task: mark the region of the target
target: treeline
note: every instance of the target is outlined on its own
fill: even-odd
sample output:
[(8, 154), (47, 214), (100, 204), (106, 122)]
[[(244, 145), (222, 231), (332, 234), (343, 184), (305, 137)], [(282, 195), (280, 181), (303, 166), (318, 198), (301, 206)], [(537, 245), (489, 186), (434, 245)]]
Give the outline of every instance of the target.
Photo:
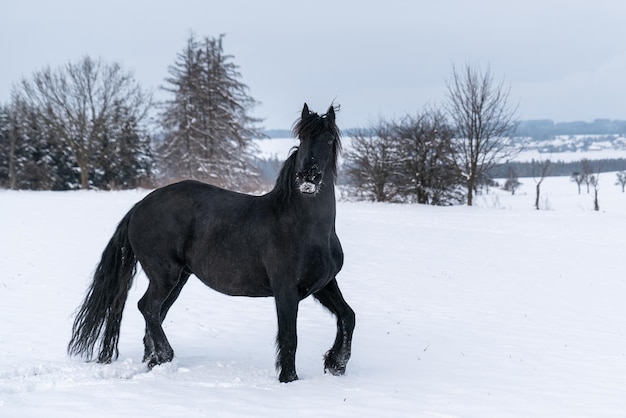
[(464, 200), (463, 181), (454, 159), (453, 144), (454, 130), (441, 110), (428, 109), (415, 115), (408, 115), (396, 121), (381, 120), (374, 126), (352, 132), (352, 145), (350, 150), (346, 152), (342, 170), (344, 180), (351, 189), (352, 195), (359, 198), (378, 201), (409, 202), (437, 205), (448, 205), (460, 203)]
[[(197, 179), (240, 191), (260, 190), (272, 183), (282, 161), (256, 159), (254, 139), (264, 137), (258, 125), (261, 121), (250, 116), (257, 102), (251, 97), (232, 56), (224, 53), (223, 36), (198, 39), (191, 35), (169, 68), (163, 86), (169, 98), (159, 104), (121, 65), (87, 57), (56, 69), (44, 68), (15, 84), (9, 103), (0, 106), (0, 187), (31, 190), (120, 189), (157, 186), (181, 179)], [(516, 126), (515, 107), (509, 105), (509, 90), (501, 83), (495, 85), (490, 70), (467, 64), (462, 69), (454, 67), (447, 83), (447, 97), (441, 107), (430, 107), (394, 120), (384, 120), (360, 129), (346, 130), (345, 134), (351, 137), (352, 145), (345, 154), (340, 180), (354, 197), (379, 201), (412, 202), (435, 205), (472, 204), (473, 196), (490, 183), (492, 178), (533, 177), (534, 163), (502, 163), (513, 159), (521, 148), (513, 141)], [(552, 175), (573, 175), (580, 168), (574, 163), (551, 162)], [(600, 171), (621, 171), (625, 169), (625, 160), (603, 160)]]
[(487, 184), (489, 171), (503, 161), (511, 159), (520, 151), (510, 142), (516, 127), (515, 106), (509, 105), (509, 89), (495, 83), (489, 69), (483, 71), (479, 66), (467, 64), (462, 68), (453, 67), (451, 77), (447, 84), (447, 98), (441, 107), (429, 107), (414, 115), (407, 115), (397, 120), (383, 120), (360, 131), (351, 132), (352, 146), (345, 156), (345, 177), (355, 197), (380, 201), (411, 202), (436, 205), (449, 205), (461, 203), (473, 204), (473, 196)]
[[(492, 168), (489, 172), (489, 178), (508, 178), (512, 170), (518, 177), (532, 177), (537, 175), (537, 162), (533, 160), (529, 162), (508, 162)], [(581, 171), (585, 161), (589, 164), (588, 160), (565, 162), (556, 160), (558, 161), (551, 161), (551, 176), (571, 176), (573, 173)], [(595, 172), (614, 172), (626, 170), (626, 159), (622, 158), (616, 158), (614, 159), (606, 159), (594, 160), (592, 164)]]
[(0, 187), (15, 189), (52, 190), (65, 190), (81, 188), (114, 189), (149, 187), (183, 178), (194, 178), (241, 190), (254, 187), (260, 177), (253, 158), (253, 139), (262, 135), (257, 125), (260, 121), (251, 117), (250, 112), (256, 103), (250, 96), (232, 57), (223, 52), (223, 37), (197, 39), (192, 35), (169, 69), (164, 88), (171, 98), (163, 103), (154, 103), (151, 93), (143, 89), (130, 72), (126, 71), (117, 63), (109, 63), (86, 56), (77, 62), (54, 69), (47, 67), (15, 83), (9, 104), (0, 105)]

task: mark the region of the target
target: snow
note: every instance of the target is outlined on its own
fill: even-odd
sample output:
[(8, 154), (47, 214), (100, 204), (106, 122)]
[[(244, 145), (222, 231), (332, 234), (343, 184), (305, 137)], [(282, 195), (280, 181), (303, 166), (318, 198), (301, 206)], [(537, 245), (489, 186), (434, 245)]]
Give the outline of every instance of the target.
[(293, 138), (271, 138), (267, 139), (263, 139), (255, 140), (255, 143), (258, 148), (258, 158), (269, 159), (276, 158), (281, 161), (285, 160), (290, 154), (291, 148), (298, 145), (298, 141)]
[(496, 190), (477, 198), (477, 207), (438, 207), (339, 202), (337, 227), (346, 255), (346, 264), (338, 279), (344, 295), (358, 315), (352, 357), (344, 377), (323, 374), (322, 355), (334, 341), (335, 321), (320, 305), (307, 298), (299, 310), (297, 367), (300, 381), (280, 385), (274, 369), (276, 323), (273, 299), (234, 298), (221, 295), (191, 279), (163, 325), (175, 351), (175, 361), (148, 372), (142, 362), (143, 319), (135, 306), (148, 281), (141, 272), (132, 288), (122, 323), (119, 360), (107, 366), (65, 356), (74, 311), (80, 303), (102, 250), (123, 214), (148, 192), (0, 192), (0, 318), (0, 417), (192, 417), (199, 416), (320, 417), (530, 417), (623, 417), (626, 410), (626, 283), (623, 270), (626, 223), (626, 195), (613, 183), (616, 176), (602, 173), (599, 195), (601, 212), (593, 211), (592, 195), (578, 195), (576, 185), (563, 178), (547, 178), (542, 186), (543, 205), (551, 210), (534, 211), (534, 182), (524, 178), (515, 196)]

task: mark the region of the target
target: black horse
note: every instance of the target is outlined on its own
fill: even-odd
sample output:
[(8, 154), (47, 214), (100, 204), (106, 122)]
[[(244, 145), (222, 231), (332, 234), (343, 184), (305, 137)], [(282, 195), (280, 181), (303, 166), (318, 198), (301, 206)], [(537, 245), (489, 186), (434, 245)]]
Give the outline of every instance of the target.
[(335, 277), (343, 265), (343, 252), (335, 230), (336, 207), (334, 185), (341, 143), (333, 105), (324, 116), (311, 112), (305, 103), (300, 120), (295, 123), (293, 133), (301, 141), (283, 165), (273, 190), (262, 196), (245, 195), (195, 181), (184, 181), (155, 190), (138, 203), (125, 215), (104, 251), (85, 299), (76, 316), (68, 349), (69, 354), (92, 358), (95, 345), (99, 343), (98, 362), (109, 363), (118, 356), (118, 344), (123, 308), (139, 261), (149, 280), (149, 287), (137, 305), (145, 319), (144, 360), (150, 368), (173, 359), (174, 353), (161, 326), (167, 313), (192, 273), (214, 290), (233, 296), (274, 297), (278, 316), (277, 357), (276, 365), (281, 383), (296, 380), (295, 358), (297, 342), (296, 325), (299, 302), (311, 294), (337, 317), (337, 333), (333, 346), (325, 355), (324, 370), (342, 376), (350, 357), (355, 315), (341, 294)]

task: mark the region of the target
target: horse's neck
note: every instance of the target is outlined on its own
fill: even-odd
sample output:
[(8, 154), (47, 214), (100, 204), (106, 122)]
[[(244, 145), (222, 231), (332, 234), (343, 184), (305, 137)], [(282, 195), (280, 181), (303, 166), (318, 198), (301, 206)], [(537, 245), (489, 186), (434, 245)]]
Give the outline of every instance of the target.
[(330, 182), (326, 184), (323, 184), (321, 189), (317, 195), (313, 196), (305, 196), (298, 194), (299, 203), (302, 209), (303, 214), (314, 219), (318, 222), (334, 224), (336, 212), (336, 208), (335, 189), (334, 182)]

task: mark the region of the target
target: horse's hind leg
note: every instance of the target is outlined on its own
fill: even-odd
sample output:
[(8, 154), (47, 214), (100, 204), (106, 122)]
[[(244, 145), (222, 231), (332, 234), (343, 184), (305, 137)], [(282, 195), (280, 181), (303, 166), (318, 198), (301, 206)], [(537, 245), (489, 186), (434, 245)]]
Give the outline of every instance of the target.
[(174, 354), (161, 325), (166, 313), (178, 296), (189, 275), (185, 274), (182, 266), (174, 265), (167, 269), (155, 269), (150, 266), (142, 265), (150, 281), (147, 291), (138, 303), (138, 307), (144, 317), (146, 324), (146, 329), (144, 339), (145, 352), (143, 361), (151, 368), (156, 365), (171, 361)]
[(329, 372), (334, 375), (344, 375), (347, 363), (351, 355), (351, 344), (353, 332), (355, 325), (355, 313), (346, 302), (341, 294), (335, 278), (329, 284), (314, 294), (315, 298), (335, 315), (337, 319), (337, 333), (335, 341), (332, 347), (325, 355), (324, 370)]
[(183, 270), (180, 275), (179, 281), (170, 294), (164, 303), (161, 309), (161, 313), (160, 320), (162, 324), (169, 310), (180, 294), (181, 290), (187, 282), (189, 278), (191, 273), (187, 270)]

